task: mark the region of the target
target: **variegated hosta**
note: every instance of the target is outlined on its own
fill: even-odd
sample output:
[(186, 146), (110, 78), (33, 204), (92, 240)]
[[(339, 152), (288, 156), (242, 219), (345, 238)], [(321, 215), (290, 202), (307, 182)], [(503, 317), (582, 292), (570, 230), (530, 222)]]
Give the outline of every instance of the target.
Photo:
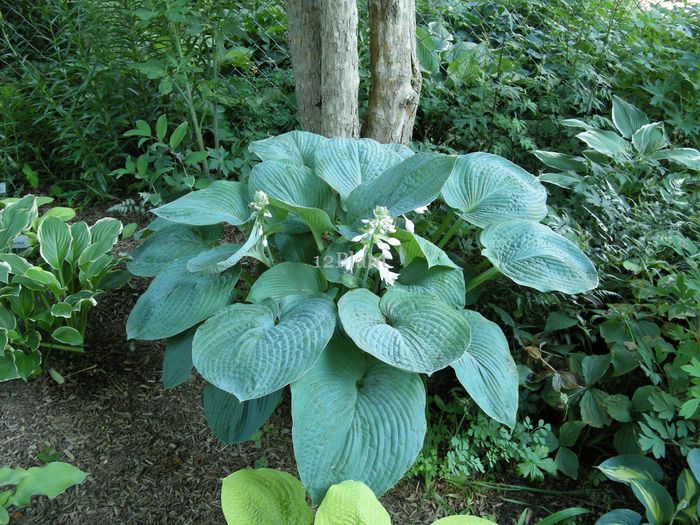
[[(153, 211), (158, 216), (128, 267), (134, 274), (156, 278), (133, 309), (127, 327), (129, 338), (149, 340), (167, 338), (164, 372), (166, 386), (173, 387), (188, 379), (193, 366), (208, 383), (204, 409), (214, 433), (230, 442), (246, 440), (265, 420), (279, 402), (281, 390), (291, 384), (294, 447), (301, 479), (316, 503), (322, 500), (329, 487), (346, 479), (363, 481), (378, 495), (392, 487), (406, 472), (421, 449), (426, 428), (424, 383), (421, 377), (451, 366), (467, 391), (485, 412), (505, 425), (515, 425), (519, 378), (504, 335), (496, 324), (465, 308), (467, 291), (499, 274), (542, 291), (584, 292), (598, 286), (594, 267), (575, 245), (538, 222), (547, 214), (545, 191), (536, 178), (503, 158), (483, 153), (455, 156), (412, 152), (403, 146), (383, 145), (367, 139), (329, 139), (302, 131), (253, 143), (250, 148), (262, 161), (253, 168), (248, 183), (221, 181)], [(481, 232), (482, 253), (494, 266), (465, 284), (465, 270), (436, 245), (414, 232), (412, 219), (439, 198)], [(221, 242), (225, 226), (245, 233), (237, 243)], [(256, 272), (240, 266), (245, 257), (259, 260)]]

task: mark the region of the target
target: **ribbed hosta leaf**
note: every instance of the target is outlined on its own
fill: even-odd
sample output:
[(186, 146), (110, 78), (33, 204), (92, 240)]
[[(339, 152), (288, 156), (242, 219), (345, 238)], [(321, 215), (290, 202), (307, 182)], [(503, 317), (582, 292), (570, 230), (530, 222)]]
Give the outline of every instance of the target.
[(305, 490), (301, 483), (289, 473), (265, 468), (256, 470), (248, 469), (237, 471), (224, 479), (221, 494), (221, 503), (224, 516), (228, 525), (310, 525), (313, 520), (313, 512), (306, 502)]
[(546, 201), (547, 196), (546, 191), (536, 177), (506, 159), (493, 154), (477, 152), (461, 156), (457, 160), (453, 171), (442, 190), (443, 197), (448, 205), (458, 210), (460, 215), (470, 223), (483, 228), (493, 223), (516, 218), (529, 219), (539, 221), (547, 214)]
[(336, 198), (331, 189), (325, 182), (318, 178), (310, 168), (277, 161), (268, 161), (256, 165), (251, 172), (249, 183), (251, 191), (264, 191), (271, 199), (271, 203), (295, 214), (309, 226), (314, 232), (321, 233), (334, 229), (331, 217), (335, 214)]
[(494, 419), (512, 428), (515, 426), (518, 403), (518, 390), (519, 378), (516, 365), (510, 353), (507, 340), (499, 326), (473, 311), (463, 310), (462, 313), (470, 324), (472, 337), (470, 345), (462, 357), (452, 365), (459, 380), (469, 394), (484, 412)]
[(269, 418), (281, 401), (282, 391), (277, 391), (261, 398), (240, 402), (235, 396), (217, 388), (211, 384), (207, 384), (204, 390), (203, 397), (204, 410), (209, 428), (220, 441), (230, 444), (246, 442)]
[(398, 230), (394, 236), (400, 240), (401, 244), (398, 249), (401, 255), (402, 263), (405, 265), (409, 264), (413, 259), (417, 257), (425, 259), (429, 268), (436, 266), (455, 268), (455, 269), (460, 267), (452, 261), (443, 250), (431, 242), (414, 233), (407, 232), (402, 230)]
[(184, 225), (175, 224), (154, 232), (141, 243), (131, 254), (133, 260), (127, 263), (127, 269), (134, 275), (145, 277), (154, 277), (168, 265), (177, 259), (194, 257), (201, 252), (208, 249), (209, 245), (195, 230)]
[(314, 525), (391, 525), (391, 520), (389, 515), (370, 488), (360, 481), (347, 480), (335, 485), (331, 486), (318, 509)]
[(344, 329), (358, 347), (390, 365), (404, 370), (430, 374), (449, 365), (461, 357), (470, 340), (470, 329), (467, 321), (460, 312), (428, 293), (420, 293), (392, 288), (381, 299), (367, 289), (353, 290), (345, 294), (338, 302), (339, 315)]
[(443, 186), (450, 175), (457, 157), (428, 153), (419, 153), (390, 168), (379, 176), (357, 187), (349, 196), (346, 201), (349, 225), (358, 225), (361, 220), (372, 216), (372, 212), (376, 206), (384, 206), (388, 208), (391, 216), (395, 217), (429, 204), (438, 197)]
[(186, 195), (153, 211), (157, 216), (173, 222), (198, 226), (218, 224), (224, 222), (237, 226), (244, 224), (251, 217), (251, 210), (249, 206), (248, 191), (245, 184), (233, 181), (216, 181), (207, 188)]
[(598, 286), (598, 279), (596, 271), (590, 260), (570, 241), (554, 232), (546, 226), (531, 221), (514, 220), (492, 225), (481, 233), (480, 240), (483, 246), (482, 254), (490, 260), (498, 270), (519, 284), (531, 287), (543, 292), (556, 291), (573, 294), (592, 290)]
[(360, 185), (375, 178), (387, 169), (403, 160), (401, 156), (384, 145), (370, 139), (350, 139), (338, 137), (327, 140), (315, 154), (315, 171), (317, 176), (324, 180), (339, 193), (342, 199), (347, 198), (354, 189)]
[(293, 131), (272, 138), (256, 141), (250, 144), (249, 150), (258, 156), (262, 161), (281, 161), (312, 168), (314, 167), (314, 159), (316, 151), (328, 140), (325, 137), (308, 132), (302, 131)]
[(190, 272), (199, 273), (220, 273), (227, 268), (223, 268), (219, 269), (219, 265), (233, 259), (235, 264), (246, 255), (252, 246), (259, 238), (251, 235), (248, 240), (248, 246), (244, 246), (239, 244), (226, 243), (212, 248), (207, 249), (196, 254), (188, 260), (187, 267)]
[(466, 288), (463, 271), (460, 269), (441, 267), (428, 268), (426, 261), (422, 259), (414, 259), (408, 266), (403, 269), (397, 282), (394, 287), (414, 292), (426, 292), (438, 299), (443, 301), (453, 308), (462, 309), (465, 305)]
[(241, 401), (262, 397), (280, 389), (302, 376), (316, 361), (333, 334), (336, 319), (335, 304), (324, 296), (302, 298), (282, 306), (278, 314), (269, 303), (252, 305), (239, 303), (229, 306), (203, 324), (198, 330), (193, 343), (193, 362), (200, 374), (209, 382), (221, 389), (234, 395)]
[(325, 291), (327, 287), (327, 281), (319, 269), (310, 265), (301, 263), (283, 262), (264, 272), (257, 280), (252, 287), (247, 298), (247, 302), (259, 303), (268, 298), (280, 299), (292, 294), (314, 294)]
[(187, 270), (187, 259), (179, 259), (168, 266), (152, 281), (148, 289), (138, 300), (127, 320), (127, 334), (129, 339), (155, 340), (175, 336), (209, 317), (231, 302), (234, 296), (234, 289), (240, 273), (240, 269), (216, 275), (201, 275), (192, 273)]
[(425, 391), (419, 375), (402, 371), (381, 362), (359, 351), (347, 340), (334, 338), (313, 368), (292, 385), (293, 443), (299, 474), (314, 502), (320, 503), (330, 486), (348, 479), (361, 481), (379, 496), (392, 487), (408, 470), (421, 450), (426, 429), (425, 410)]

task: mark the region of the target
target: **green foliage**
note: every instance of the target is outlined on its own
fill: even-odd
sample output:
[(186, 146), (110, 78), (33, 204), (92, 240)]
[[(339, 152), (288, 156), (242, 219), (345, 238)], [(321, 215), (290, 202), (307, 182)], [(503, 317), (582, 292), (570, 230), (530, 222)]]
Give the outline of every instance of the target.
[[(361, 480), (379, 495), (392, 487), (410, 467), (421, 448), (425, 432), (425, 391), (421, 377), (452, 365), (475, 400), (489, 414), (508, 425), (516, 424), (518, 374), (499, 327), (465, 308), (465, 273), (440, 248), (415, 233), (407, 213), (421, 212), (440, 195), (446, 182), (469, 191), (480, 173), (487, 173), (506, 162), (495, 156), (471, 157), (469, 171), (477, 176), (465, 180), (466, 170), (452, 169), (466, 158), (427, 153), (412, 155), (406, 148), (381, 145), (372, 141), (327, 139), (310, 133), (294, 132), (251, 144), (251, 149), (264, 161), (254, 166), (248, 183), (221, 181), (154, 210), (160, 217), (128, 266), (131, 272), (155, 278), (134, 308), (126, 325), (129, 337), (149, 340), (173, 337), (196, 327), (190, 350), (176, 352), (184, 362), (177, 377), (185, 377), (191, 365), (212, 385), (229, 396), (240, 432), (230, 426), (219, 432), (239, 440), (254, 432), (277, 404), (263, 401), (291, 384), (294, 450), (301, 479), (315, 502), (321, 501), (329, 487), (346, 479)], [(532, 286), (569, 292), (589, 290), (598, 284), (594, 268), (577, 246), (532, 220), (506, 221), (513, 206), (512, 192), (454, 210), (489, 218), (480, 238), (486, 247), (499, 239), (490, 229), (504, 225), (521, 232), (522, 243), (511, 253), (506, 246), (481, 252), (496, 265), (503, 257), (515, 257)], [(223, 233), (220, 222), (248, 233), (244, 244), (216, 243)], [(289, 255), (287, 239), (309, 239), (305, 249)], [(535, 477), (547, 460), (532, 457), (526, 474)], [(259, 261), (252, 275), (240, 265), (246, 257)], [(493, 268), (475, 279), (482, 283), (501, 274)], [(517, 176), (535, 189), (539, 183), (523, 170)], [(529, 257), (548, 240), (548, 257)], [(207, 411), (211, 427), (220, 428), (215, 411)], [(498, 345), (498, 359), (493, 359), (486, 349)], [(175, 233), (190, 242), (171, 242)], [(339, 195), (325, 181), (345, 190)], [(483, 207), (502, 213), (480, 213)], [(341, 159), (336, 166), (327, 159)], [(178, 357), (169, 351), (168, 361)]]
[[(224, 479), (221, 494), (222, 507), (227, 523), (239, 525), (266, 525), (270, 523), (296, 525), (332, 525), (339, 523), (351, 523), (359, 525), (391, 525), (391, 518), (370, 488), (360, 481), (347, 480), (333, 485), (329, 488), (314, 517), (313, 512), (306, 502), (304, 487), (298, 480), (288, 473), (269, 469), (247, 469), (235, 472)], [(435, 521), (433, 525), (493, 525), (493, 522), (473, 516), (452, 516)]]
[(89, 227), (84, 221), (67, 224), (76, 214), (71, 208), (53, 207), (40, 214), (38, 208), (50, 203), (53, 199), (29, 195), (19, 199), (5, 199), (0, 217), (0, 280), (3, 284), (0, 297), (0, 381), (21, 378), (25, 380), (47, 370), (56, 381), (64, 381), (59, 373), (46, 367), (51, 350), (82, 352), (89, 308), (96, 304), (96, 298), (105, 290), (118, 286), (128, 277), (128, 273), (116, 269), (118, 262), (110, 252), (123, 231), (122, 223), (115, 219), (105, 217)]
[(51, 500), (63, 493), (69, 488), (84, 482), (88, 474), (73, 466), (62, 462), (55, 461), (41, 467), (32, 467), (28, 469), (5, 467), (0, 468), (0, 524), (7, 525), (10, 519), (8, 512), (9, 507), (23, 507), (28, 505), (33, 496), (48, 496)]

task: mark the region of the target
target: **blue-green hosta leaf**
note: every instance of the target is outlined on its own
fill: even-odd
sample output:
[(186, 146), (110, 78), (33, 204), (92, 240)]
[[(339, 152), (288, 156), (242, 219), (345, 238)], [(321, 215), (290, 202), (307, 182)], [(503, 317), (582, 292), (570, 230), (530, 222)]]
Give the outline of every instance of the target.
[(459, 214), (468, 222), (482, 228), (494, 223), (512, 219), (527, 219), (539, 221), (547, 214), (546, 200), (547, 196), (545, 189), (536, 177), (504, 158), (488, 153), (477, 152), (459, 157), (449, 178), (442, 189), (442, 195), (448, 205), (458, 210)]
[(162, 381), (164, 389), (172, 389), (188, 381), (192, 374), (193, 365), (192, 362), (192, 343), (196, 329), (193, 328), (166, 340), (166, 348), (163, 360), (163, 372)]
[(179, 259), (168, 266), (153, 280), (144, 294), (140, 296), (127, 321), (127, 334), (129, 339), (156, 340), (175, 336), (209, 317), (231, 302), (234, 296), (234, 289), (240, 273), (240, 269), (220, 274), (208, 275), (195, 274), (187, 270), (187, 259)]
[(425, 292), (442, 301), (454, 308), (461, 309), (465, 306), (466, 289), (463, 271), (459, 268), (450, 268), (438, 266), (429, 269), (425, 259), (416, 258), (402, 270), (394, 287), (414, 292)]
[(665, 147), (668, 143), (665, 136), (663, 121), (650, 124), (645, 124), (633, 133), (632, 142), (635, 148), (639, 153), (646, 154), (650, 154)]
[(482, 254), (489, 259), (499, 271), (520, 285), (531, 287), (543, 292), (556, 291), (572, 294), (592, 290), (598, 286), (598, 276), (593, 264), (579, 249), (575, 244), (554, 232), (546, 226), (535, 222), (522, 220), (514, 220), (492, 225), (481, 232), (480, 239), (483, 246)]
[(591, 130), (580, 133), (576, 136), (594, 150), (604, 155), (616, 158), (621, 157), (628, 157), (630, 152), (630, 144), (623, 138), (614, 132), (602, 130)]
[(673, 148), (669, 149), (666, 149), (654, 152), (651, 157), (657, 160), (670, 160), (678, 163), (688, 168), (700, 171), (700, 153), (698, 150), (690, 148)]
[(595, 525), (640, 525), (643, 517), (638, 513), (628, 509), (617, 509), (602, 515), (595, 523)]
[(228, 525), (311, 525), (313, 518), (313, 512), (306, 502), (306, 495), (303, 485), (289, 473), (272, 469), (240, 470), (223, 479), (221, 503), (224, 516)]
[(314, 364), (332, 336), (336, 322), (335, 304), (325, 296), (305, 297), (282, 306), (278, 314), (269, 304), (235, 304), (228, 307), (207, 321), (198, 329), (193, 342), (193, 362), (199, 373), (210, 383), (244, 401), (271, 394), (299, 378)]
[(328, 140), (322, 136), (303, 131), (294, 131), (271, 138), (257, 141), (250, 144), (249, 150), (258, 156), (262, 161), (280, 161), (289, 163), (300, 166), (314, 167), (315, 152)]
[(399, 163), (403, 160), (400, 155), (381, 144), (371, 139), (351, 139), (338, 137), (327, 140), (315, 154), (315, 169), (316, 175), (325, 181), (340, 194), (342, 199), (346, 199), (354, 189), (362, 184), (375, 178), (392, 166)]
[(259, 232), (255, 228), (243, 245), (227, 243), (208, 249), (188, 260), (187, 267), (190, 272), (208, 274), (220, 273), (236, 264), (244, 257), (249, 255), (257, 243), (260, 239)]
[(357, 277), (340, 266), (339, 262), (353, 254), (354, 243), (350, 243), (341, 237), (335, 240), (324, 252), (318, 259), (318, 263), (325, 278), (330, 282), (341, 284), (349, 289), (356, 288), (360, 285)]
[(470, 341), (470, 326), (460, 312), (428, 293), (418, 293), (392, 288), (381, 298), (366, 289), (351, 290), (338, 301), (339, 315), (344, 329), (358, 347), (390, 365), (404, 370), (430, 374), (451, 364), (462, 356)]
[(204, 390), (203, 397), (204, 410), (208, 426), (217, 438), (223, 442), (230, 444), (241, 443), (247, 441), (264, 424), (280, 403), (282, 396), (281, 390), (257, 399), (241, 402), (233, 395), (217, 388), (211, 384), (207, 384)]
[(400, 240), (401, 244), (398, 248), (401, 258), (402, 264), (405, 266), (409, 264), (416, 258), (422, 258), (426, 260), (428, 268), (438, 266), (458, 269), (460, 267), (451, 260), (443, 250), (417, 234), (398, 229), (394, 236)]
[(468, 393), (485, 413), (494, 419), (512, 428), (515, 426), (518, 403), (518, 391), (519, 377), (517, 367), (510, 353), (507, 340), (499, 326), (473, 311), (465, 310), (461, 311), (471, 326), (471, 343), (461, 358), (452, 365), (460, 382)]
[(175, 224), (154, 232), (141, 243), (131, 254), (133, 260), (127, 263), (127, 269), (134, 275), (145, 277), (153, 277), (157, 275), (167, 266), (174, 261), (181, 258), (192, 258), (209, 248), (209, 245), (196, 230), (180, 224)]
[(393, 152), (398, 154), (402, 160), (404, 160), (414, 155), (416, 153), (412, 149), (407, 146), (403, 144), (383, 144), (384, 147)]
[(317, 512), (314, 525), (334, 525), (343, 524), (366, 525), (391, 525), (391, 520), (388, 513), (377, 499), (372, 490), (360, 481), (347, 480), (330, 487)]
[(663, 480), (663, 471), (659, 465), (652, 459), (636, 454), (623, 454), (608, 459), (596, 467), (603, 472), (610, 480), (629, 484), (633, 479), (645, 479), (659, 481)]
[(359, 351), (347, 340), (334, 338), (313, 368), (292, 385), (293, 443), (299, 474), (313, 501), (319, 503), (331, 486), (348, 479), (363, 481), (378, 497), (398, 482), (415, 460), (422, 447), (426, 429), (425, 410), (425, 392), (420, 375), (402, 371), (381, 362)]
[(634, 494), (637, 498), (644, 506), (646, 510), (646, 515), (651, 525), (663, 525), (669, 523), (674, 515), (675, 507), (673, 499), (667, 490), (659, 483), (655, 481), (646, 479), (634, 479), (629, 483)]
[(69, 464), (61, 462), (52, 462), (41, 467), (33, 467), (23, 471), (16, 485), (14, 494), (9, 499), (8, 504), (20, 507), (28, 505), (32, 496), (44, 495), (52, 499), (56, 497), (72, 486), (83, 483), (88, 474)]
[(377, 177), (357, 187), (346, 200), (348, 215), (347, 224), (358, 226), (361, 220), (371, 217), (375, 206), (386, 206), (391, 216), (395, 217), (430, 204), (438, 197), (455, 164), (456, 157), (430, 153), (420, 153), (407, 158), (399, 164), (395, 165)]
[(630, 139), (635, 132), (645, 125), (649, 123), (647, 116), (640, 110), (617, 96), (613, 96), (613, 100), (612, 119), (615, 126), (625, 138)]
[(308, 232), (296, 234), (279, 232), (273, 235), (270, 240), (280, 253), (282, 259), (291, 262), (295, 262), (312, 263), (317, 255), (319, 254), (318, 249), (312, 234)]
[(547, 166), (563, 172), (570, 171), (581, 172), (586, 170), (586, 163), (584, 158), (556, 152), (553, 152), (538, 150), (533, 151), (533, 153), (541, 162)]
[(225, 222), (235, 226), (239, 226), (247, 222), (251, 216), (251, 210), (249, 206), (248, 189), (244, 183), (232, 181), (216, 181), (205, 189), (193, 192), (165, 205), (153, 210), (156, 215), (172, 222), (196, 226), (212, 225)]
[(61, 269), (64, 261), (68, 258), (71, 250), (72, 239), (70, 229), (68, 225), (60, 219), (56, 217), (48, 217), (40, 223), (37, 233), (40, 246), (40, 253), (42, 258), (55, 270)]
[(289, 295), (312, 294), (317, 294), (324, 291), (327, 287), (327, 282), (321, 271), (317, 268), (308, 264), (288, 262), (284, 262), (274, 266), (262, 274), (253, 285), (247, 297), (247, 302), (259, 303), (268, 298), (279, 300)]
[(688, 464), (693, 475), (699, 484), (700, 482), (700, 448), (693, 448), (688, 454), (687, 458)]

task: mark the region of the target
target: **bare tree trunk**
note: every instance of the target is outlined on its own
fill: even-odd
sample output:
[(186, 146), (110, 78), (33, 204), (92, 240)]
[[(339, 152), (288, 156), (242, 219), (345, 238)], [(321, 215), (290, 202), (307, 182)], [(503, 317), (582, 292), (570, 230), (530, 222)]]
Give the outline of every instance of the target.
[(322, 113), (321, 72), (321, 52), (320, 5), (325, 0), (286, 0), (286, 9), (288, 21), (288, 40), (294, 73), (295, 81), (295, 91), (302, 129), (319, 134), (323, 134)]
[(416, 43), (415, 0), (369, 0), (370, 34), (371, 85), (366, 120), (362, 135), (384, 143), (410, 143), (419, 99), (422, 80), (416, 53)]
[(321, 60), (322, 127), (325, 136), (359, 137), (358, 97), (359, 93), (359, 63), (357, 43), (358, 16), (356, 0), (321, 0)]

